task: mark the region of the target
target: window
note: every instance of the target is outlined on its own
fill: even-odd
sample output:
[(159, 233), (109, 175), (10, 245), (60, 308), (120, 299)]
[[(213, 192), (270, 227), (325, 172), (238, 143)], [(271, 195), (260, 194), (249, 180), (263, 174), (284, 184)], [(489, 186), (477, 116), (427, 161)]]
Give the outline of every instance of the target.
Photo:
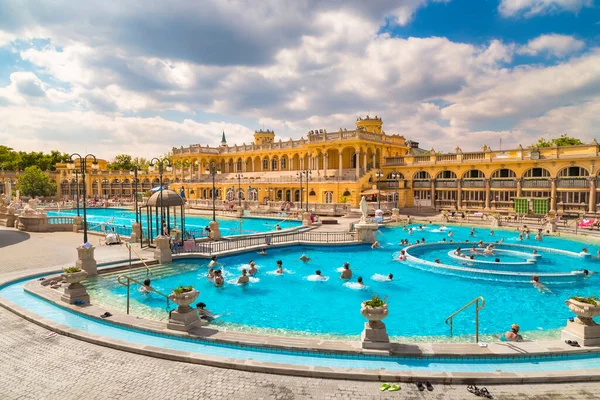
[(588, 203), (589, 199), (589, 192), (587, 191), (585, 192), (558, 192), (558, 200), (563, 203), (569, 203), (573, 204)]
[(332, 203), (333, 201), (333, 193), (332, 191), (328, 191), (326, 192), (325, 193), (325, 203)]
[(316, 196), (316, 191), (315, 193), (314, 189), (311, 189), (309, 193), (309, 196)]
[(457, 177), (455, 173), (451, 171), (442, 171), (437, 174), (436, 179), (456, 179)]
[(343, 193), (343, 196), (351, 196), (350, 190), (349, 192), (347, 188)]
[(516, 178), (516, 173), (513, 171), (509, 169), (501, 169), (497, 171), (496, 171), (492, 174), (492, 178)]
[(249, 188), (249, 191), (248, 196), (250, 201), (257, 201), (258, 199), (258, 194), (256, 189), (254, 188)]
[(512, 201), (515, 196), (516, 198), (516, 191), (499, 191), (492, 193), (492, 195), (496, 201), (501, 201), (503, 202)]
[(413, 180), (428, 180), (430, 179), (430, 175), (428, 172), (424, 171), (420, 171), (420, 172), (415, 173), (413, 177)]
[(263, 159), (263, 162), (262, 169), (265, 171), (269, 170), (269, 162), (268, 158), (264, 158), (266, 159)]
[(545, 177), (549, 178), (551, 175), (549, 171), (543, 168), (531, 168), (524, 173), (524, 178)]
[(471, 171), (467, 171), (464, 175), (463, 178), (472, 179), (481, 179), (485, 178), (485, 176), (483, 172), (479, 170), (469, 170)]
[(463, 200), (468, 201), (485, 201), (485, 191), (462, 191), (462, 196)]
[(278, 165), (278, 160), (276, 159), (272, 159), (271, 161), (272, 169), (273, 171), (278, 170), (277, 163)]
[(286, 158), (282, 158), (281, 161), (281, 169), (286, 169), (287, 167), (287, 160)]
[(457, 191), (451, 190), (441, 190), (436, 192), (436, 196), (437, 200), (456, 200), (457, 198)]
[(414, 190), (414, 197), (417, 201), (418, 200), (430, 199), (431, 193), (429, 190)]
[(523, 192), (522, 196), (525, 197), (544, 198), (550, 198), (551, 196), (551, 192), (547, 191), (527, 191), (523, 190)]
[(586, 169), (580, 167), (574, 166), (570, 167), (568, 167), (561, 170), (558, 175), (560, 177), (580, 177), (587, 176), (589, 175)]

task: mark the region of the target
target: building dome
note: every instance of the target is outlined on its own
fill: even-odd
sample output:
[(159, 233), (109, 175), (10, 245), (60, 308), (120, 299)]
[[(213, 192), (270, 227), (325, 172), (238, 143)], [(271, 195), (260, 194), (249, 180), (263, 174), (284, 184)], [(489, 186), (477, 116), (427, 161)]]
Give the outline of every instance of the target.
[[(162, 190), (162, 202), (164, 207), (181, 206), (184, 204), (183, 199), (175, 192), (171, 190)], [(148, 200), (146, 206), (161, 207), (161, 191), (159, 190), (152, 195)]]

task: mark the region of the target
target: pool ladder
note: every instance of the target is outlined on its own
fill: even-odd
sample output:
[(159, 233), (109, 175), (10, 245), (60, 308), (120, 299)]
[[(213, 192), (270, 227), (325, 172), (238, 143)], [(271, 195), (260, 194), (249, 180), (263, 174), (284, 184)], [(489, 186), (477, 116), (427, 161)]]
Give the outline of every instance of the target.
[[(484, 308), (485, 304), (485, 300), (481, 295), (471, 301), (455, 312), (446, 318), (445, 322), (450, 328), (450, 336), (454, 335), (453, 334), (453, 317), (460, 313), (471, 305), (475, 303), (475, 322), (476, 330), (475, 334), (476, 342), (479, 342), (479, 321), (478, 314), (480, 310)], [(481, 300), (481, 306), (478, 304)]]
[[(145, 286), (142, 283), (131, 277), (127, 275), (121, 275), (116, 279), (120, 284), (127, 287), (127, 314), (131, 313), (130, 312), (130, 291), (131, 281), (141, 286)], [(166, 300), (166, 309), (168, 313), (170, 306), (170, 301), (169, 296), (165, 294), (156, 290), (151, 287), (146, 288), (152, 292), (159, 294), (157, 295), (163, 296)], [(123, 283), (122, 279), (126, 279), (127, 281)]]
[(129, 266), (131, 270), (132, 264), (132, 252), (137, 256), (146, 269), (147, 275), (152, 275), (152, 271), (146, 262), (139, 253), (137, 253), (129, 242), (125, 242), (126, 247), (129, 251)]

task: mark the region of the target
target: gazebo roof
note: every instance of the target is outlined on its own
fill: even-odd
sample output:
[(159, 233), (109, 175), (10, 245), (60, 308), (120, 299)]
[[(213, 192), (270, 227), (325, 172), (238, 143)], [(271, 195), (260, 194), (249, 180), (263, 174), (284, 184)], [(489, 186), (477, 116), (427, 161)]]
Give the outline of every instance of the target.
[[(162, 203), (164, 207), (181, 206), (184, 204), (183, 199), (175, 192), (171, 190), (162, 190)], [(147, 201), (146, 206), (161, 207), (161, 191), (159, 190), (152, 195)]]

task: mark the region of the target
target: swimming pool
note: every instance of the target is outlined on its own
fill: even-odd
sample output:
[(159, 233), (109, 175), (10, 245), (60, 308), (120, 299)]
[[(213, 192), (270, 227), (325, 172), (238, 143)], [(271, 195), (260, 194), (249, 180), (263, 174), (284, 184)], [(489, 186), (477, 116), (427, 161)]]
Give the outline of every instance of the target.
[[(198, 300), (206, 303), (209, 309), (224, 316), (215, 323), (225, 329), (239, 329), (287, 335), (316, 335), (328, 337), (357, 338), (365, 321), (359, 312), (361, 302), (376, 294), (388, 298), (390, 314), (385, 321), (389, 334), (397, 340), (412, 341), (448, 341), (448, 328), (444, 322), (446, 317), (477, 296), (485, 297), (486, 306), (480, 313), (480, 331), (484, 340), (493, 340), (513, 323), (518, 323), (527, 339), (555, 338), (571, 314), (563, 301), (572, 295), (596, 295), (600, 274), (591, 275), (588, 279), (576, 279), (567, 284), (547, 284), (553, 293), (542, 294), (529, 283), (471, 279), (465, 277), (434, 273), (415, 268), (411, 261), (401, 262), (393, 257), (403, 246), (398, 245), (399, 239), (420, 240), (425, 239), (427, 244), (449, 237), (435, 225), (409, 235), (400, 228), (381, 228), (378, 239), (384, 248), (373, 250), (368, 245), (328, 247), (322, 246), (295, 246), (284, 248), (271, 248), (265, 257), (252, 252), (222, 258), (226, 286), (217, 289), (206, 277), (208, 260), (189, 259), (176, 261), (170, 266), (158, 267), (152, 279), (153, 288), (167, 293), (180, 284), (193, 285), (201, 292)], [(597, 259), (585, 259), (541, 251), (541, 256), (535, 266), (539, 271), (568, 272), (577, 269), (597, 270), (600, 265)], [(89, 279), (90, 295), (98, 301), (122, 308), (125, 303), (125, 288), (116, 283), (116, 275)], [(157, 319), (166, 318), (163, 299), (134, 292), (134, 313)], [(546, 237), (540, 242), (529, 240), (522, 244), (576, 252), (587, 246), (593, 254), (596, 249), (579, 242), (553, 237)], [(474, 331), (474, 311), (468, 309), (454, 318), (454, 333), (459, 341), (469, 340)], [(490, 240), (489, 230), (480, 228), (472, 238), (467, 228), (453, 227), (453, 241)], [(255, 280), (246, 286), (234, 285), (240, 269), (247, 267), (250, 260), (254, 260), (259, 270)], [(364, 278), (365, 288), (358, 288), (339, 279), (339, 269), (344, 262), (349, 262), (353, 271), (353, 283), (359, 275)], [(503, 238), (505, 243), (517, 243), (516, 232), (496, 231), (494, 241)], [(282, 277), (274, 274), (277, 260), (282, 260), (285, 271)], [(328, 280), (312, 281), (317, 268)], [(312, 259), (306, 263), (297, 259), (304, 253)], [(448, 253), (448, 248), (438, 250), (441, 258)], [(392, 282), (383, 279), (390, 273), (394, 275)], [(436, 257), (435, 252), (424, 257)], [(139, 270), (140, 278), (146, 273)]]
[[(101, 232), (104, 226), (108, 232), (113, 228), (121, 235), (130, 236), (132, 224), (135, 222), (135, 212), (123, 209), (115, 208), (89, 208), (86, 210), (89, 229), (93, 231)], [(281, 220), (257, 218), (230, 218), (218, 216), (221, 234), (225, 236), (265, 232), (275, 230), (275, 225), (279, 224), (282, 229), (290, 228), (300, 226), (302, 222), (285, 219), (287, 217), (281, 217)], [(192, 215), (186, 214), (185, 222), (186, 230), (201, 233), (212, 219), (210, 216)], [(73, 217), (77, 215), (77, 210), (47, 211), (48, 216), (68, 216)], [(141, 223), (145, 228), (145, 215), (141, 215)]]

